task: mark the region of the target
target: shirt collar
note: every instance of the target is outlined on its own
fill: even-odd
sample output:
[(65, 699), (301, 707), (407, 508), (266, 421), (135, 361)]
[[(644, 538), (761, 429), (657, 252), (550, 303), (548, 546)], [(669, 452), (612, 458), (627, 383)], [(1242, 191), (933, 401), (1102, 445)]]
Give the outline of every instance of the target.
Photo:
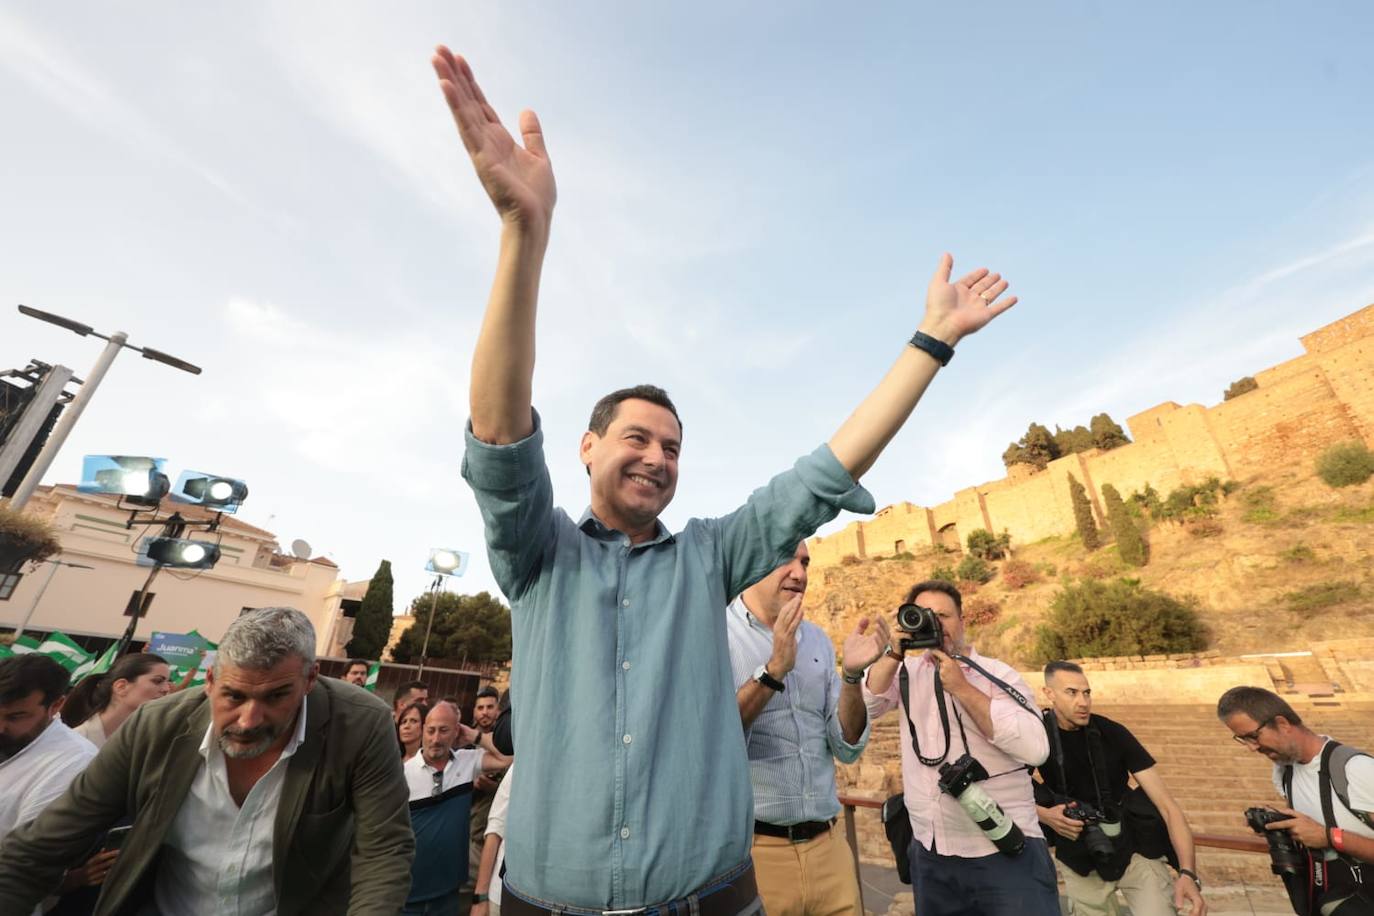
[(760, 631), (771, 633), (771, 627), (766, 626), (748, 607), (740, 594), (727, 606), (727, 612), (745, 624)]
[[(296, 726), (293, 734), (284, 748), (280, 759), (286, 759), (293, 756), (295, 752), (304, 741), (305, 737), (308, 693), (302, 700), (296, 720)], [(198, 751), (208, 761), (212, 746), (218, 749), (218, 745), (213, 740), (214, 723), (212, 717)]]
[[(585, 533), (600, 539), (609, 539), (617, 536), (626, 537), (624, 533), (608, 527), (597, 518), (589, 505), (579, 520), (578, 527)], [(666, 542), (670, 543), (675, 541), (675, 535), (671, 534), (661, 520), (655, 519), (656, 530), (655, 537), (647, 541), (632, 545), (635, 548), (642, 548)]]

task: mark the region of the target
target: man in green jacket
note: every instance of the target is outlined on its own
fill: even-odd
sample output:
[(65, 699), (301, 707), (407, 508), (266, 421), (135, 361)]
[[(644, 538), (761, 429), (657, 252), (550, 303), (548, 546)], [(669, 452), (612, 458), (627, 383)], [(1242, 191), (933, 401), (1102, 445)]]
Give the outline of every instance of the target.
[(224, 634), (204, 691), (185, 691), (144, 705), (114, 735), (66, 793), (34, 820), (11, 833), (0, 848), (0, 913), (27, 913), (59, 883), (64, 869), (85, 857), (109, 827), (130, 816), (134, 824), (102, 889), (96, 916), (157, 912), (165, 916), (226, 912), (241, 914), (336, 914), (393, 916), (407, 899), (414, 842), (407, 809), (408, 793), (386, 703), (342, 681), (318, 678), (313, 627), (301, 611), (266, 607), (239, 617)]

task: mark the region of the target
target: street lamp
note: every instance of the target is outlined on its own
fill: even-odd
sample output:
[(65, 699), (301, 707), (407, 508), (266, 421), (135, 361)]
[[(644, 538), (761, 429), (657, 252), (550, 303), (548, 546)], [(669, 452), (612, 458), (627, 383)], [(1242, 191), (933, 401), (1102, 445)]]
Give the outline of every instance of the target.
[(435, 573), (435, 578), (431, 585), (432, 594), (431, 609), (427, 622), (417, 674), (417, 679), (422, 675), (427, 658), (427, 649), (437, 608), (437, 600), (439, 592), (445, 578), (451, 576), (462, 576), (465, 572), (468, 564), (469, 554), (465, 552), (443, 548), (435, 548), (430, 550), (430, 556), (425, 568), (427, 572)]
[(67, 437), (120, 350), (127, 348), (141, 353), (145, 359), (153, 360), (196, 375), (202, 373), (200, 368), (178, 358), (149, 347), (139, 347), (127, 343), (127, 334), (119, 330), (108, 336), (95, 331), (91, 326), (57, 315), (19, 304), (20, 313), (71, 331), (81, 336), (91, 336), (107, 341), (107, 345), (86, 377), (78, 393), (66, 408), (45, 445), (11, 498), (10, 507), (18, 511), (25, 505), (52, 463)]

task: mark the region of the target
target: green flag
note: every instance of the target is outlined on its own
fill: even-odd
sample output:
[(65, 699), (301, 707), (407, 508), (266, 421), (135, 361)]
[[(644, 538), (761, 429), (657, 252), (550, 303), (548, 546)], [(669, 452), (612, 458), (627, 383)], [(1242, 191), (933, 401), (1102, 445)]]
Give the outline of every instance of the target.
[(363, 688), (371, 692), (375, 692), (377, 685), (381, 664), (380, 662), (374, 662), (369, 668)]
[(52, 632), (34, 651), (38, 653), (47, 655), (71, 672), (92, 658), (92, 654), (87, 652), (68, 637), (59, 632)]
[(109, 671), (116, 659), (120, 641), (116, 640), (98, 657), (93, 657), (73, 670), (71, 681), (73, 685), (88, 676), (99, 675)]
[(13, 654), (27, 654), (38, 650), (39, 643), (36, 639), (26, 636), (21, 636), (14, 640), (10, 648)]

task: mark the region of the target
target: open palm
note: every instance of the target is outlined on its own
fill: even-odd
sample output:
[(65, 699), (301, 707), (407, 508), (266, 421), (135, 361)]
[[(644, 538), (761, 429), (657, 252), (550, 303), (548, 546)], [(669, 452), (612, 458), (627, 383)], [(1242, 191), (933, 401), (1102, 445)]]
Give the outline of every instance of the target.
[(886, 652), (890, 641), (890, 631), (885, 621), (880, 616), (873, 620), (872, 630), (868, 618), (861, 618), (854, 632), (845, 639), (842, 650), (842, 667), (848, 672), (860, 672), (876, 661)]
[(1004, 295), (1008, 288), (1008, 282), (998, 273), (991, 273), (985, 268), (979, 268), (951, 283), (953, 257), (944, 253), (928, 288), (925, 319), (921, 324), (930, 333), (952, 345), (962, 338), (979, 330), (1016, 303), (1017, 297)]
[(518, 120), (523, 144), (517, 144), (485, 97), (466, 61), (440, 45), (431, 61), (463, 142), (480, 180), (502, 219), (544, 230), (548, 227), (556, 200), (556, 187), (539, 120), (532, 110), (522, 111)]

